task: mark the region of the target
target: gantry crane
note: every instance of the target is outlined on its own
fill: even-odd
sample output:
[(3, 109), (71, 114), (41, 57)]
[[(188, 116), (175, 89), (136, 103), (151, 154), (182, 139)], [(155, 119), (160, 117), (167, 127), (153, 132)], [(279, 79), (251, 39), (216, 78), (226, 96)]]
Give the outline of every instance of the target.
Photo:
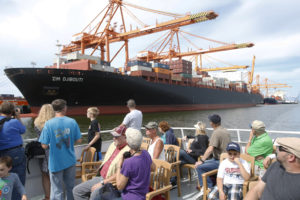
[[(179, 28), (174, 28), (176, 29), (171, 29), (169, 33), (160, 38), (150, 45), (144, 50), (140, 52), (137, 57), (138, 60), (150, 62), (149, 61), (161, 62), (159, 61), (164, 60), (172, 60), (172, 58), (179, 58), (198, 55), (217, 52), (230, 50), (251, 47), (255, 45), (252, 43), (231, 44), (211, 39), (207, 38), (180, 30)], [(217, 47), (213, 47), (205, 49), (200, 48), (183, 35), (184, 34), (196, 37), (212, 42), (222, 44), (222, 46)], [(180, 44), (179, 35), (183, 37), (187, 41), (197, 49), (185, 52), (181, 52)], [(153, 52), (148, 49), (153, 49), (156, 48)]]
[[(209, 20), (215, 19), (218, 15), (212, 11), (202, 12), (195, 14), (179, 15), (177, 14), (150, 9), (123, 2), (122, 0), (110, 0), (107, 6), (98, 14), (96, 18), (79, 33), (73, 36), (73, 41), (69, 45), (63, 46), (62, 55), (72, 52), (79, 51), (84, 54), (86, 49), (92, 48), (91, 56), (95, 51), (99, 49), (101, 56), (101, 60), (105, 60), (111, 62), (122, 49), (125, 46), (125, 59), (127, 64), (129, 59), (128, 44), (128, 40), (133, 38), (155, 33), (162, 31), (173, 29), (183, 26), (201, 22)], [(125, 6), (129, 6), (147, 11), (174, 17), (174, 19), (162, 23), (158, 23), (154, 25), (150, 26), (143, 24), (143, 22), (139, 20), (140, 24), (142, 24), (144, 28), (138, 28), (133, 31), (131, 26), (130, 30), (127, 30), (123, 13), (125, 11), (132, 16), (137, 20), (133, 13), (130, 12)], [(111, 26), (112, 20), (116, 14), (119, 9), (122, 25), (119, 32), (113, 27)], [(116, 42), (125, 42), (113, 57), (111, 60), (110, 55), (110, 44)], [(103, 12), (105, 12), (103, 18), (98, 22), (96, 26), (92, 28), (89, 32), (87, 30), (99, 15), (100, 16)], [(100, 27), (104, 28), (100, 31)], [(106, 51), (106, 57), (104, 56)]]
[[(265, 96), (268, 97), (269, 95), (268, 96), (269, 89), (287, 88), (291, 88), (292, 87), (286, 84), (278, 83), (268, 83), (268, 79), (266, 77), (264, 81), (266, 83), (262, 84), (259, 84), (259, 82), (256, 84), (252, 86), (259, 89), (263, 89), (267, 92), (265, 92)], [(258, 79), (259, 81), (259, 77), (258, 75)]]

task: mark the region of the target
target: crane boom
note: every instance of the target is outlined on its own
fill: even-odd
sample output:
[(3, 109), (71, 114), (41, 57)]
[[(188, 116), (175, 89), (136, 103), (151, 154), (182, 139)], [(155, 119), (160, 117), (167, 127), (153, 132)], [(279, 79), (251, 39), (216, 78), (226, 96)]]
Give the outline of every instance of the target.
[[(198, 55), (204, 54), (217, 52), (222, 51), (232, 50), (234, 49), (245, 48), (254, 46), (254, 44), (252, 43), (243, 43), (239, 44), (234, 44), (224, 45), (219, 47), (211, 48), (204, 50), (198, 50), (194, 51), (184, 52), (181, 53), (172, 51), (168, 53), (171, 53), (173, 58), (176, 57), (182, 57)], [(157, 60), (161, 60), (168, 59), (170, 55), (169, 54), (163, 55), (165, 54), (160, 54), (148, 51), (149, 52), (143, 55), (139, 55), (138, 58), (140, 60), (146, 61)]]
[(211, 11), (203, 12), (191, 15), (187, 15), (183, 17), (177, 19), (171, 20), (151, 26), (146, 27), (123, 33), (118, 33), (113, 30), (106, 29), (103, 33), (99, 36), (95, 34), (83, 33), (76, 34), (72, 37), (77, 36), (76, 40), (72, 41), (70, 45), (64, 46), (61, 52), (64, 54), (76, 51), (82, 50), (82, 48), (94, 48), (97, 46), (106, 45), (105, 42), (106, 42), (104, 38), (107, 37), (109, 43), (124, 41), (129, 39), (146, 35), (172, 29), (179, 27), (188, 25), (205, 21), (214, 19), (218, 16), (215, 12)]
[(250, 66), (245, 66), (233, 65), (235, 66), (225, 67), (210, 68), (206, 68), (198, 69), (198, 71), (217, 71), (224, 70), (239, 69), (245, 69), (249, 67)]

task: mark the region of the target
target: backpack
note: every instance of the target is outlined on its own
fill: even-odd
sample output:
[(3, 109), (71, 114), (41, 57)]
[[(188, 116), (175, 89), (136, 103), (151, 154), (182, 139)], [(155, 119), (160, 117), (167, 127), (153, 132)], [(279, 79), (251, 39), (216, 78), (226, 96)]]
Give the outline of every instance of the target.
[(5, 122), (10, 120), (12, 118), (5, 117), (4, 118), (0, 120), (0, 131), (1, 131), (3, 127)]
[(36, 141), (32, 141), (27, 144), (26, 143), (25, 150), (25, 154), (27, 158), (27, 170), (30, 175), (29, 166), (29, 161), (36, 156), (38, 156), (45, 155), (45, 151), (42, 147), (40, 142)]

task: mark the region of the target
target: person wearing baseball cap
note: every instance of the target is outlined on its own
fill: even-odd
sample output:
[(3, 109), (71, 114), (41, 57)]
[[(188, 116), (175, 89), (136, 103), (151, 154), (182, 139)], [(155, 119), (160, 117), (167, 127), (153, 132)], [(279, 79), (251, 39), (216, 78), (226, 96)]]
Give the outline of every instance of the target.
[(248, 142), (245, 149), (246, 153), (254, 157), (255, 157), (255, 171), (256, 175), (262, 177), (262, 176), (265, 172), (263, 161), (267, 156), (273, 153), (273, 144), (272, 140), (268, 134), (265, 129), (265, 125), (262, 121), (256, 120), (252, 122), (251, 126), (251, 130)]
[(254, 200), (258, 199), (263, 200), (267, 200), (271, 199), (278, 200), (284, 199), (293, 200), (300, 199), (300, 144), (300, 138), (292, 137), (285, 138), (279, 138), (275, 141), (277, 142), (276, 149), (276, 154), (277, 162), (275, 162), (269, 167), (267, 171), (257, 185), (249, 191), (245, 199), (248, 200)]
[(113, 141), (108, 148), (102, 163), (98, 169), (100, 176), (97, 176), (90, 180), (81, 183), (74, 188), (73, 191), (74, 200), (85, 199), (100, 199), (100, 195), (99, 191), (102, 186), (107, 183), (112, 183), (116, 181), (116, 175), (119, 163), (119, 160), (123, 158), (124, 152), (131, 150), (127, 144), (125, 134), (126, 130), (126, 126), (121, 125), (113, 129), (110, 133), (113, 137)]
[(158, 125), (157, 123), (152, 121), (153, 122), (149, 122), (145, 125), (144, 126), (146, 129), (146, 135), (151, 139), (150, 144), (148, 148), (148, 151), (152, 159), (156, 159), (165, 160), (164, 145), (162, 140), (157, 134)]
[[(218, 168), (219, 164), (220, 154), (226, 151), (226, 148), (229, 142), (231, 142), (231, 137), (229, 133), (226, 129), (221, 126), (221, 118), (218, 114), (213, 114), (208, 117), (210, 124), (213, 129), (213, 132), (209, 142), (209, 145), (201, 159), (201, 160), (195, 163), (196, 170), (198, 174), (199, 183), (202, 188), (203, 188), (202, 174), (207, 172)], [(207, 181), (208, 188), (212, 189), (213, 187), (213, 183), (212, 181), (208, 176)], [(203, 194), (203, 190), (201, 189), (198, 199), (199, 197), (200, 199)], [(209, 159), (208, 158), (213, 154), (213, 158)]]
[(209, 199), (243, 199), (243, 184), (245, 180), (249, 180), (250, 176), (250, 167), (248, 163), (244, 160), (240, 158), (240, 148), (239, 144), (234, 142), (230, 142), (227, 146), (226, 151), (227, 151), (228, 157), (220, 163), (218, 170), (217, 179), (217, 184), (208, 196)]

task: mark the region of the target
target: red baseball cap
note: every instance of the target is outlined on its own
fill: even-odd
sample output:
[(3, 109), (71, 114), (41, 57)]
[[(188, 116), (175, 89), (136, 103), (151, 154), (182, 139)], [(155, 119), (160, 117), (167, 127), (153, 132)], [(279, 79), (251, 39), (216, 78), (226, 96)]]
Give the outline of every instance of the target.
[(126, 128), (127, 130), (126, 126), (122, 125), (120, 126), (119, 126), (113, 129), (114, 130), (110, 133), (115, 137), (119, 137), (123, 135), (124, 136), (125, 136)]

